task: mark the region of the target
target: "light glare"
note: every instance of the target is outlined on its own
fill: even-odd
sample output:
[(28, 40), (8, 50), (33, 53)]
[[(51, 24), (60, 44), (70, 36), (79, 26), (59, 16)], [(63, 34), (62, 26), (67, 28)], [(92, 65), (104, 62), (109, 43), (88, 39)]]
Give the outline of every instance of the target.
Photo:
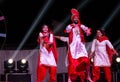
[(24, 65), (26, 63), (26, 59), (22, 59), (21, 61)]
[(116, 60), (117, 63), (120, 63), (120, 57), (117, 57)]
[(9, 59), (8, 62), (8, 63), (12, 64), (13, 63), (13, 59)]
[(92, 57), (91, 60), (92, 63), (94, 61)]

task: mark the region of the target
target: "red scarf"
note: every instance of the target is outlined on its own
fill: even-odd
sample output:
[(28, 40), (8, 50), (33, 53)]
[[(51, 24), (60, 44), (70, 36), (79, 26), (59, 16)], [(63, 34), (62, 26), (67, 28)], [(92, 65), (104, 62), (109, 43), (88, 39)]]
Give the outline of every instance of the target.
[[(106, 45), (106, 50), (108, 54), (110, 62), (112, 63), (113, 50), (108, 47), (110, 46)], [(108, 37), (104, 36), (100, 36), (102, 37), (97, 37), (97, 39), (100, 43), (101, 42), (105, 40), (109, 40)]]
[[(52, 50), (54, 57), (56, 61), (57, 64), (58, 60), (58, 55), (57, 51), (56, 44), (54, 37), (53, 38), (53, 44), (51, 44), (51, 47), (49, 47), (45, 48), (49, 51), (48, 52)], [(46, 37), (43, 37), (45, 43), (49, 42), (49, 36), (44, 36)], [(39, 36), (37, 40), (38, 42), (40, 45), (40, 40)], [(42, 32), (42, 34), (43, 34), (43, 33)]]
[[(84, 44), (85, 40), (84, 42), (84, 36), (83, 31), (80, 26), (82, 25), (80, 24), (78, 24), (80, 33), (81, 40)], [(70, 44), (73, 40), (73, 34), (72, 29), (69, 35), (69, 42)], [(71, 24), (73, 30), (74, 27), (74, 24)]]

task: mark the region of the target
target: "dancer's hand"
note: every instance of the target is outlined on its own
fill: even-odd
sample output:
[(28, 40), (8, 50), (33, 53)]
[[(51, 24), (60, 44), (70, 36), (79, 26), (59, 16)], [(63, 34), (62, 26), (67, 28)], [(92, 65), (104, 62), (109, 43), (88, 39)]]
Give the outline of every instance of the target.
[(113, 50), (113, 54), (116, 54), (118, 57), (119, 54), (118, 53), (114, 48)]
[(91, 29), (89, 28), (85, 31), (87, 36), (91, 35)]
[(91, 51), (88, 56), (90, 58), (92, 58), (93, 57), (93, 53)]

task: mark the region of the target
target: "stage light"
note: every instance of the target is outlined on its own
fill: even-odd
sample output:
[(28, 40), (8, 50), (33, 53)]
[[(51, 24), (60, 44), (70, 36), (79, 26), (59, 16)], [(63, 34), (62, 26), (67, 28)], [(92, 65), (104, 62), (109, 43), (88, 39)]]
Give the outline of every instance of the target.
[(93, 58), (90, 59), (93, 64), (94, 59), (93, 61)]
[(120, 57), (117, 57), (116, 60), (117, 63), (120, 63)]
[[(53, 30), (55, 31), (52, 31), (56, 34), (63, 26), (64, 28), (65, 23), (66, 23), (70, 20), (71, 16), (72, 15), (68, 15), (64, 20), (63, 18), (63, 22), (57, 25), (56, 29)], [(81, 9), (87, 6), (87, 5), (90, 1), (91, 0), (83, 0), (83, 2), (78, 5), (76, 9), (79, 10), (83, 10)]]
[(25, 59), (20, 59), (22, 60), (18, 60), (17, 63), (17, 71), (23, 73), (28, 73), (28, 61)]
[(114, 11), (112, 11), (111, 15), (110, 15), (101, 28), (102, 29), (106, 29), (108, 25), (110, 25), (111, 22), (115, 16), (119, 13), (120, 7), (120, 3), (117, 3), (119, 4), (115, 7)]
[(8, 62), (8, 63), (12, 64), (13, 63), (13, 59), (9, 59)]
[(115, 60), (116, 61), (117, 71), (120, 72), (120, 56), (117, 56)]
[(9, 59), (5, 61), (4, 62), (4, 72), (6, 73), (10, 73), (15, 72), (15, 61), (13, 59)]
[(31, 34), (39, 23), (44, 15), (50, 7), (52, 5), (53, 1), (54, 0), (47, 0), (44, 6), (42, 7), (44, 8), (40, 8), (43, 10), (40, 10), (40, 11), (36, 17), (34, 21), (30, 27), (30, 28), (27, 33), (26, 33), (24, 37), (20, 43), (17, 49), (17, 52), (16, 50), (12, 57), (13, 58), (15, 58), (17, 55), (19, 51), (23, 46)]
[(25, 64), (26, 63), (26, 59), (22, 59), (21, 62), (21, 63)]

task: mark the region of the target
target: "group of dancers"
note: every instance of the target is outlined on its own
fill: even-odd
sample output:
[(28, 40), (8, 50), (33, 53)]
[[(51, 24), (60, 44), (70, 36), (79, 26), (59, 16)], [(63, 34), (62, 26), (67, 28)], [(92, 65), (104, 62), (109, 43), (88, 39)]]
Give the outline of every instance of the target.
[[(72, 23), (68, 25), (64, 31), (64, 32), (69, 34), (69, 37), (59, 36), (55, 36), (49, 28), (49, 26), (45, 24), (45, 25), (42, 26), (42, 32), (40, 32), (37, 40), (39, 44), (40, 47), (39, 50), (38, 65), (37, 70), (37, 82), (41, 82), (45, 79), (47, 70), (49, 70), (49, 74), (50, 78), (49, 82), (54, 82), (56, 81), (57, 63), (59, 62), (58, 59), (58, 54), (56, 46), (55, 38), (59, 39), (64, 42), (67, 42), (68, 46), (68, 49), (66, 58), (68, 62), (67, 61), (68, 73), (68, 82), (75, 82), (76, 78), (79, 77), (81, 81), (79, 82), (84, 82), (85, 78), (86, 79), (90, 82), (97, 82), (98, 79), (99, 81), (100, 75), (100, 68), (102, 68), (105, 74), (105, 79), (106, 77), (107, 82), (111, 82), (111, 79), (112, 77), (110, 68), (111, 66), (112, 55), (114, 54), (118, 55), (117, 51), (116, 51), (106, 35), (105, 34), (103, 30), (99, 29), (96, 32), (96, 38), (93, 40), (91, 49), (90, 53), (88, 53), (85, 47), (84, 33), (85, 34), (88, 36), (91, 35), (91, 28), (88, 27), (82, 24), (81, 23), (79, 13), (77, 9), (72, 8), (71, 11), (72, 16), (71, 17)], [(93, 56), (94, 63), (93, 61), (92, 71), (92, 75), (91, 77), (90, 70), (90, 60)]]

